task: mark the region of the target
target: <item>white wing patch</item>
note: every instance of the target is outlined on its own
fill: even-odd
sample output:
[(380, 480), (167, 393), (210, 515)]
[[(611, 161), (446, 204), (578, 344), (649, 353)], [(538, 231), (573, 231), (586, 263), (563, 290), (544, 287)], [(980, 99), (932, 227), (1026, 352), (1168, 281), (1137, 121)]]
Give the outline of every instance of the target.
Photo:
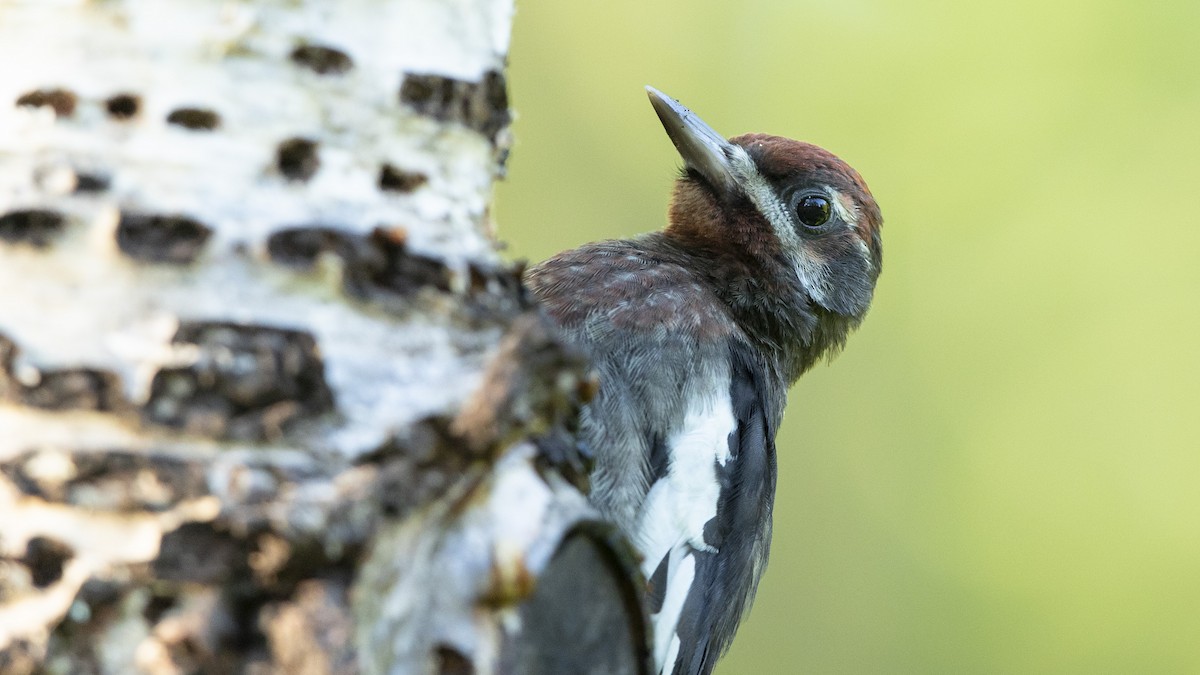
[(659, 672), (665, 671), (667, 664), (673, 663), (677, 657), (680, 646), (680, 639), (675, 630), (689, 591), (694, 580), (695, 568), (695, 558), (680, 546), (671, 551), (671, 558), (668, 564), (669, 570), (665, 595), (661, 611), (653, 619), (655, 625), (654, 638), (654, 653)]
[(636, 543), (644, 558), (643, 571), (648, 579), (664, 558), (668, 556), (667, 578), (662, 609), (653, 619), (655, 626), (655, 657), (660, 669), (673, 660), (671, 654), (679, 650), (679, 642), (675, 632), (683, 606), (694, 579), (695, 562), (691, 551), (717, 552), (715, 548), (704, 540), (704, 526), (716, 515), (720, 491), (715, 468), (729, 461), (729, 437), (736, 427), (727, 380), (717, 382), (717, 394), (697, 396), (689, 406), (682, 427), (667, 441), (669, 461), (666, 474), (652, 486), (640, 511)]

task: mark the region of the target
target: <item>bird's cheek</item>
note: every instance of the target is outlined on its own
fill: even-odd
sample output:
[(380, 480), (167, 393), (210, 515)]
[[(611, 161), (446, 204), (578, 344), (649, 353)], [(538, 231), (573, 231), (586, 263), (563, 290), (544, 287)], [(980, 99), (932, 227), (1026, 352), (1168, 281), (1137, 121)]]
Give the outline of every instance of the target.
[(830, 271), (826, 258), (809, 248), (804, 248), (800, 252), (797, 265), (801, 282), (810, 295), (818, 302), (823, 304), (829, 289), (830, 281), (829, 277)]
[(870, 259), (856, 237), (851, 234), (840, 236), (825, 236), (804, 241), (794, 256), (796, 272), (800, 282), (811, 300), (825, 309), (844, 316), (858, 316), (865, 312), (872, 296), (873, 278)]

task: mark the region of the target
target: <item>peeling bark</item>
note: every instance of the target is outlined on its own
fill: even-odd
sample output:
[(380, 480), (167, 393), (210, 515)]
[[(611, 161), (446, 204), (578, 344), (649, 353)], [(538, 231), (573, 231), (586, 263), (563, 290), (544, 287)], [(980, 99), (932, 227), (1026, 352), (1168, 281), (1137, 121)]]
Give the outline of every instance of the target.
[(510, 119), (504, 73), (512, 0), (344, 0), (340, 2), (143, 0), (0, 2), (0, 178), (0, 450), (0, 673), (243, 673), (640, 672), (648, 663), (635, 559), (586, 502), (586, 462), (570, 440), (578, 410), (594, 389), (583, 360), (561, 344), (532, 307), (516, 270), (499, 261), (487, 217), (492, 183), (502, 173)]

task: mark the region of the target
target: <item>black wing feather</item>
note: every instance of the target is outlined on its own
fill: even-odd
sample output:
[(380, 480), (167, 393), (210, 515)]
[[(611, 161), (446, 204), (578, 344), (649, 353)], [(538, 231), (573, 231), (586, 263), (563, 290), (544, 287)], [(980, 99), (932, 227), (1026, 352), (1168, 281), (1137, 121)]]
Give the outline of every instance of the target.
[(705, 528), (705, 541), (716, 548), (716, 552), (692, 551), (696, 562), (694, 582), (684, 604), (676, 631), (680, 639), (680, 648), (674, 665), (666, 664), (664, 669), (680, 675), (708, 675), (731, 642), (739, 622), (751, 603), (769, 551), (772, 507), (776, 481), (776, 464), (774, 440), (779, 411), (766, 404), (764, 397), (770, 382), (765, 371), (748, 346), (735, 344), (731, 348), (731, 400), (737, 425), (729, 440), (730, 457), (724, 466), (715, 466), (721, 488), (716, 515)]

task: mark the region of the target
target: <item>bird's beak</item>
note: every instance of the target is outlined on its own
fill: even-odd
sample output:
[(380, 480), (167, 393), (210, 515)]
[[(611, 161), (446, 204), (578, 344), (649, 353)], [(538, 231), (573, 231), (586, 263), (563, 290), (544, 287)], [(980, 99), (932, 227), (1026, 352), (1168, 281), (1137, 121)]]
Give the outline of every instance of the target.
[(721, 136), (686, 107), (651, 86), (646, 89), (651, 102), (666, 131), (688, 168), (697, 171), (716, 188), (726, 194), (737, 192), (738, 186), (730, 159), (734, 146)]

